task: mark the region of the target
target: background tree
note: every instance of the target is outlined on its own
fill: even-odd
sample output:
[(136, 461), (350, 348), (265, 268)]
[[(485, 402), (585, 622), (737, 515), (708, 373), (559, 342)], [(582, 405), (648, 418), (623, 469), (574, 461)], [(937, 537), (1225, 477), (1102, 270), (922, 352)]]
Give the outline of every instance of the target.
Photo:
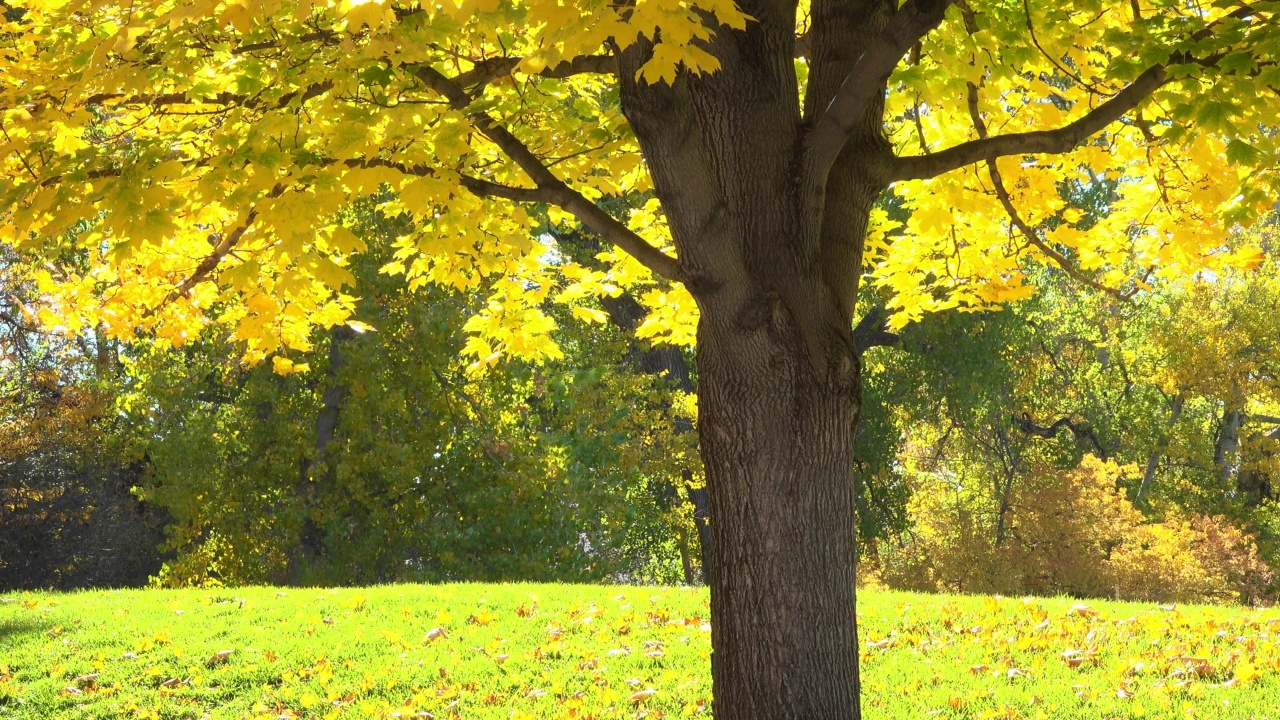
[[(897, 472), (912, 493), (905, 526), (869, 548), (871, 575), (893, 588), (1143, 598), (1255, 601), (1274, 594), (1272, 567), (1277, 563), (1275, 509), (1268, 492), (1274, 464), (1275, 350), (1272, 325), (1276, 264), (1270, 259), (1255, 269), (1156, 282), (1148, 292), (1126, 301), (1050, 273), (1035, 275), (1036, 295), (994, 311), (934, 314), (900, 331), (892, 349), (868, 353), (866, 387), (891, 399), (891, 423), (901, 438), (888, 451)], [(1270, 247), (1274, 224), (1269, 220), (1229, 241)], [(1088, 456), (1117, 463), (1104, 473)], [(1243, 430), (1229, 437), (1231, 413)]]
[(482, 297), (436, 286), (410, 292), (400, 280), (376, 273), (401, 225), (370, 212), (353, 227), (371, 249), (350, 266), (368, 295), (357, 304), (356, 315), (377, 330), (339, 335), (317, 329), (315, 348), (289, 354), (292, 373), (280, 377), (267, 365), (243, 368), (231, 347), (210, 337), (175, 353), (140, 348), (128, 356), (131, 382), (119, 401), (137, 444), (147, 449), (150, 473), (138, 490), (143, 498), (173, 515), (167, 546), (178, 554), (158, 577), (163, 584), (236, 583), (363, 584), (396, 581), (676, 581), (698, 551), (688, 546), (689, 519), (684, 504), (669, 502), (653, 489), (678, 485), (689, 442), (671, 433), (671, 397), (661, 381), (625, 371), (626, 343), (609, 332), (588, 332), (571, 321), (555, 334), (565, 357), (536, 367), (516, 360), (476, 376), (459, 355), (464, 339), (457, 331)]
[[(468, 355), (493, 363), (501, 353), (555, 358), (551, 318), (541, 307), (559, 274), (579, 279), (582, 292), (651, 281), (659, 318), (697, 317), (700, 447), (709, 483), (715, 710), (726, 718), (858, 717), (853, 468), (860, 381), (852, 318), (865, 254), (874, 259), (899, 325), (933, 309), (986, 306), (1029, 294), (1021, 263), (1027, 254), (1059, 266), (1075, 280), (1122, 295), (1139, 291), (1150, 277), (1251, 262), (1256, 254), (1223, 248), (1224, 225), (1249, 219), (1274, 192), (1274, 6), (1270, 3), (1197, 6), (1076, 2), (1032, 9), (1029, 3), (865, 0), (603, 3), (468, 1), (428, 7), (401, 2), (99, 3), (23, 0), (22, 13), (6, 13), (0, 78), (3, 238), (45, 257), (73, 229), (83, 267), (41, 266), (36, 275), (70, 332), (101, 325), (114, 336), (182, 345), (211, 320), (232, 324), (249, 360), (307, 347), (310, 327), (342, 324), (354, 310), (345, 258), (361, 248), (334, 213), (349, 200), (390, 187), (400, 198), (386, 206), (417, 218), (389, 272), (465, 288), (494, 276), (487, 307), (468, 321)], [(555, 223), (580, 221), (623, 251), (608, 278), (554, 259), (527, 231), (537, 222), (521, 204), (532, 204)], [(1057, 187), (1096, 178), (1116, 183), (1106, 219), (1085, 230)], [(878, 243), (874, 203), (891, 186), (912, 212), (900, 240)], [(653, 188), (659, 203), (623, 223), (594, 203), (600, 196)]]
[(112, 412), (119, 371), (114, 344), (101, 336), (69, 338), (41, 329), (34, 318), (41, 301), (33, 286), (25, 281), (11, 254), (0, 248), (0, 588), (63, 589), (140, 585), (158, 570), (163, 559), (159, 548), (165, 514), (140, 503), (130, 492), (146, 470), (135, 446), (123, 440), (120, 421)]

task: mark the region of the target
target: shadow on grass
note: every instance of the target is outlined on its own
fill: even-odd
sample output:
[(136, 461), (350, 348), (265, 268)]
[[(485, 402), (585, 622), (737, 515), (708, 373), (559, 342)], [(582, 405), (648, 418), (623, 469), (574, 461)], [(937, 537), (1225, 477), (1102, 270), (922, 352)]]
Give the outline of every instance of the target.
[(23, 618), (19, 617), (0, 622), (0, 647), (13, 648), (27, 636), (38, 633), (45, 633), (55, 625), (52, 621), (42, 618)]

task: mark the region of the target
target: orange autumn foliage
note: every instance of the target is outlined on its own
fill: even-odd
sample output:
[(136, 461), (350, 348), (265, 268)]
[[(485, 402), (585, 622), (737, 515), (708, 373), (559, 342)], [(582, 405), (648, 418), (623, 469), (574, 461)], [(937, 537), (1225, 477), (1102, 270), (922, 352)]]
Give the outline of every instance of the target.
[(871, 555), (869, 579), (895, 589), (1013, 594), (1062, 595), (1155, 601), (1253, 603), (1265, 600), (1276, 576), (1260, 556), (1253, 536), (1224, 517), (1168, 515), (1162, 522), (1147, 522), (1117, 484), (1126, 469), (1087, 455), (1076, 469), (1065, 471), (1045, 467), (1032, 472), (1011, 492), (1001, 526), (997, 500), (963, 490), (945, 478), (933, 475), (919, 479), (909, 509), (913, 528), (896, 539), (876, 545)]

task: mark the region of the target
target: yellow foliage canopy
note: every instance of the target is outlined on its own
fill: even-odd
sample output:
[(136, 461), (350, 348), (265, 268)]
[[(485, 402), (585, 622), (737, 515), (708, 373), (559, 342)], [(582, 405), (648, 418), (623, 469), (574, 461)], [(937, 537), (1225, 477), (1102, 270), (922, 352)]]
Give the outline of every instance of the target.
[[(355, 300), (346, 258), (364, 248), (345, 226), (342, 211), (355, 199), (375, 195), (385, 211), (410, 213), (417, 221), (384, 270), (410, 282), (488, 289), (492, 302), (467, 328), (475, 337), (466, 351), (482, 363), (505, 353), (555, 358), (554, 323), (541, 306), (549, 297), (576, 305), (633, 286), (654, 314), (641, 330), (653, 339), (691, 344), (696, 307), (684, 288), (653, 277), (674, 267), (661, 204), (652, 200), (619, 222), (595, 204), (600, 198), (650, 192), (651, 178), (617, 100), (616, 53), (639, 42), (651, 44), (638, 81), (663, 84), (719, 69), (704, 40), (756, 22), (729, 0), (610, 2), (603, 0), (450, 0), (433, 6), (402, 0), (137, 0), (6, 0), (0, 43), (0, 240), (47, 261), (32, 273), (54, 302), (45, 319), (73, 333), (88, 325), (125, 339), (144, 333), (178, 346), (215, 320), (229, 327), (251, 360), (307, 346), (311, 328), (349, 321)], [(1069, 3), (961, 2), (898, 65), (888, 82), (884, 132), (901, 160), (890, 172), (909, 218), (902, 223), (877, 210), (867, 240), (869, 272), (889, 297), (897, 326), (939, 308), (977, 308), (1024, 297), (1027, 259), (1061, 264), (1076, 278), (1122, 295), (1139, 291), (1159, 276), (1257, 262), (1257, 252), (1227, 250), (1223, 230), (1251, 218), (1275, 192), (1278, 35), (1272, 3), (1183, 5), (1138, 0), (1124, 5), (1081, 0)], [(588, 270), (560, 256), (521, 202), (547, 211), (551, 223), (583, 222), (622, 248), (603, 254), (606, 270)], [(1101, 207), (1077, 208), (1061, 189), (1073, 185), (1107, 189)], [(989, 163), (980, 139), (1010, 136), (1027, 149)], [(1080, 135), (1063, 147), (1025, 135), (1061, 127)], [(810, 61), (801, 50), (795, 63), (802, 92)], [(809, 27), (809, 6), (797, 11), (798, 36)], [(1099, 108), (1117, 109), (1117, 118), (1091, 124)], [(587, 306), (574, 314), (600, 320)]]

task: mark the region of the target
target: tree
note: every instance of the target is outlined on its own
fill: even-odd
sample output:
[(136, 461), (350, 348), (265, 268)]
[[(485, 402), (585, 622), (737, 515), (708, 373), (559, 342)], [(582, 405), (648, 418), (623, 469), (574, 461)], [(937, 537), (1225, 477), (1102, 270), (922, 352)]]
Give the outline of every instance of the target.
[[(506, 354), (555, 357), (544, 302), (644, 284), (657, 323), (697, 318), (698, 424), (710, 499), (713, 680), (720, 718), (858, 717), (853, 466), (860, 394), (852, 318), (865, 257), (901, 323), (941, 307), (980, 307), (1026, 295), (1024, 264), (1043, 259), (1078, 281), (1128, 297), (1151, 277), (1256, 261), (1256, 253), (1223, 248), (1223, 228), (1254, 216), (1275, 188), (1276, 4), (1058, 3), (859, 0), (638, 2), (478, 0), (421, 5), (399, 0), (129, 2), (9, 0), (0, 78), (3, 237), (29, 253), (79, 262), (34, 266), (43, 290), (60, 295), (61, 323), (72, 333), (88, 322), (126, 340), (142, 332), (177, 346), (213, 319), (231, 326), (249, 361), (268, 357), (287, 373), (289, 348), (306, 348), (309, 326), (341, 324), (352, 310), (343, 258), (361, 246), (334, 218), (340, 205), (389, 186), (399, 197), (385, 208), (418, 218), (387, 271), (462, 288), (496, 276), (487, 308), (469, 321), (467, 353), (482, 365)], [(542, 218), (586, 225), (619, 249), (607, 274), (574, 265), (527, 231)], [(1106, 219), (1086, 229), (1064, 186), (1109, 184)], [(652, 190), (656, 201), (620, 220), (596, 203), (602, 196)], [(874, 204), (888, 189), (911, 211), (904, 232), (893, 233)]]
[(399, 279), (377, 273), (402, 225), (368, 212), (352, 229), (370, 248), (349, 266), (366, 295), (357, 305), (357, 315), (378, 330), (341, 336), (317, 328), (314, 349), (292, 355), (297, 371), (281, 378), (269, 366), (241, 367), (234, 348), (214, 337), (190, 343), (179, 352), (151, 351), (139, 342), (126, 351), (129, 381), (120, 391), (119, 411), (146, 452), (149, 468), (135, 492), (171, 517), (167, 547), (176, 553), (157, 579), (164, 585), (193, 585), (212, 578), (228, 584), (271, 583), (338, 585), (415, 581), (663, 582), (677, 578), (687, 518), (657, 501), (653, 488), (679, 476), (690, 443), (674, 434), (668, 417), (671, 401), (661, 382), (620, 366), (626, 346), (615, 334), (570, 324), (555, 333), (566, 357), (536, 366), (516, 359), (473, 377), (459, 354), (464, 339), (456, 331), (483, 297), (438, 286), (411, 293)]
[(12, 255), (0, 249), (0, 420), (0, 587), (6, 590), (127, 586), (143, 584), (163, 560), (158, 549), (165, 517), (154, 508), (140, 503), (130, 492), (145, 470), (136, 446), (128, 442), (111, 410), (118, 368), (113, 344), (101, 337), (95, 342), (48, 333), (34, 322), (39, 300), (34, 287), (22, 280)]

